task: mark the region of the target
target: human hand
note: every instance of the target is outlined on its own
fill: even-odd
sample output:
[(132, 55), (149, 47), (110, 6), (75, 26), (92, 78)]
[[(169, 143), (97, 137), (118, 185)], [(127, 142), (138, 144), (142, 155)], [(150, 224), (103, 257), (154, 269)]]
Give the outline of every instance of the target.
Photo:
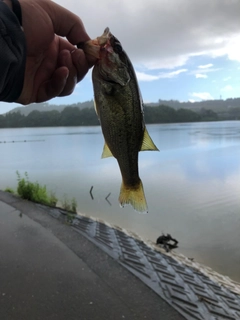
[(68, 10), (49, 0), (19, 0), (22, 11), (22, 24), (26, 39), (27, 49), (27, 57), (26, 62), (24, 86), (21, 94), (17, 101), (22, 104), (26, 104), (45, 101), (57, 96), (65, 96), (71, 94), (77, 82), (81, 81), (94, 62), (88, 62), (83, 51), (74, 47), (77, 43), (89, 40), (89, 37), (86, 32), (80, 18)]

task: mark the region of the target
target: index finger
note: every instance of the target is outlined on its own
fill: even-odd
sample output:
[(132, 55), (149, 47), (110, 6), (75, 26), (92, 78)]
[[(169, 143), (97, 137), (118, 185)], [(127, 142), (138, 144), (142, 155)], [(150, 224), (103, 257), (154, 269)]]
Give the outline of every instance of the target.
[(86, 41), (90, 39), (86, 31), (83, 23), (81, 19), (76, 15), (70, 11), (52, 1), (46, 0), (44, 1), (39, 1), (39, 3), (45, 10), (48, 14), (51, 20), (53, 25), (54, 31), (57, 35), (65, 37), (74, 45), (78, 44), (77, 43)]

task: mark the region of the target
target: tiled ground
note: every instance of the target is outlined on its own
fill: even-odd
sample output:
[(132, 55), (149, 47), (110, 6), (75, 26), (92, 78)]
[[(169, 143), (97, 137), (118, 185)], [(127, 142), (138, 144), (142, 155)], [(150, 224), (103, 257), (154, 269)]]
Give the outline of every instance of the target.
[[(83, 216), (75, 216), (70, 222), (73, 229), (85, 236), (145, 283), (177, 310), (187, 319), (211, 320), (215, 319), (230, 319), (235, 320), (240, 319), (240, 296), (237, 292), (239, 287), (229, 280), (229, 288), (221, 284), (224, 283), (224, 277), (213, 272), (211, 276), (207, 276), (205, 272), (201, 272), (201, 269), (195, 267), (195, 262), (190, 267), (191, 261), (187, 265), (178, 260), (175, 255), (167, 254), (156, 250), (139, 239), (128, 234), (119, 228), (114, 228), (102, 222)], [(53, 209), (50, 212), (52, 216), (64, 220), (69, 219), (64, 211)], [(223, 281), (213, 281), (218, 278)]]

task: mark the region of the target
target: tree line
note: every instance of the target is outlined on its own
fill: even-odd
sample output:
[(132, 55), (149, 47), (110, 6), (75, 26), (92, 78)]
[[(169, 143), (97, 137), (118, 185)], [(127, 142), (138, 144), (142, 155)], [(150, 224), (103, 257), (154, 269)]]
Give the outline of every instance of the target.
[[(64, 110), (60, 112), (56, 110), (42, 112), (35, 110), (31, 112), (26, 116), (18, 112), (10, 112), (4, 115), (0, 115), (0, 128), (36, 127), (74, 126), (92, 126), (99, 125), (99, 121), (95, 112), (94, 108), (88, 108), (80, 109), (77, 107), (70, 107), (65, 108)], [(191, 110), (182, 108), (177, 110), (165, 105), (161, 105), (154, 107), (144, 107), (145, 123), (168, 123), (187, 122), (210, 121), (214, 121), (218, 120), (218, 115), (211, 110), (203, 109), (199, 112), (195, 112)]]

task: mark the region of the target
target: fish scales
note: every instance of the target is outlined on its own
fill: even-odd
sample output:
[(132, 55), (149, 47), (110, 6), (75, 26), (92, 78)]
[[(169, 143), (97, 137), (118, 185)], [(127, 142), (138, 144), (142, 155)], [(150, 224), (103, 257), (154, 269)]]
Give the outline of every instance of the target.
[(111, 95), (106, 94), (102, 88), (99, 79), (98, 69), (94, 67), (93, 74), (93, 78), (94, 92), (98, 92), (95, 96), (95, 101), (102, 128), (103, 134), (106, 142), (114, 157), (117, 159), (123, 176), (124, 182), (134, 185), (134, 182), (138, 181), (139, 178), (138, 173), (138, 152), (140, 151), (143, 138), (144, 128), (142, 124), (142, 117), (140, 109), (137, 107), (133, 108), (129, 108), (130, 105), (135, 106), (139, 106), (140, 103), (139, 98), (133, 91), (134, 83), (132, 79), (124, 88), (117, 84), (116, 84), (114, 89), (111, 93)]
[(96, 111), (100, 121), (105, 142), (102, 157), (114, 156), (117, 160), (119, 165), (122, 177), (122, 182), (119, 199), (120, 205), (131, 204), (137, 212), (147, 212), (147, 205), (141, 180), (139, 176), (138, 161), (138, 154), (140, 150), (158, 150), (147, 132), (144, 121), (143, 112), (143, 104), (134, 69), (130, 60), (119, 42), (110, 32), (107, 27), (102, 36), (94, 40), (90, 40), (83, 48), (86, 54), (94, 54), (98, 59), (93, 69), (92, 76)]

